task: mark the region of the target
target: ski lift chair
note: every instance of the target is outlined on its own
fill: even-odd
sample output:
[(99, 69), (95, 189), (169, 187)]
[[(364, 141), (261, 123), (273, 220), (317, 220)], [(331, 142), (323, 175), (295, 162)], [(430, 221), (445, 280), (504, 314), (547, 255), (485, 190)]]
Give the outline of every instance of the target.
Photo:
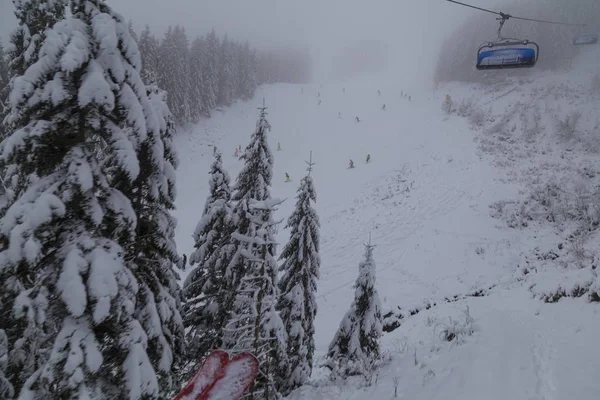
[(492, 42), (488, 42), (481, 45), (478, 51), (476, 69), (481, 70), (527, 68), (535, 66), (539, 56), (539, 46), (534, 42), (527, 40), (504, 38), (501, 31), (506, 21), (512, 16), (501, 13), (500, 22), (500, 26), (498, 30), (498, 39)]

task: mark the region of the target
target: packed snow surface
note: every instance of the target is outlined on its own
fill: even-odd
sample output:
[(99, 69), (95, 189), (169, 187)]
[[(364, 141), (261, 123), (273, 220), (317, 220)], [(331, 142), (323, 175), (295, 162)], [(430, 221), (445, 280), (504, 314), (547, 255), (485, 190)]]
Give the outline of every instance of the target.
[[(192, 234), (201, 216), (208, 189), (213, 144), (222, 150), (224, 165), (234, 180), (243, 163), (234, 156), (236, 146), (246, 147), (258, 117), (258, 109), (264, 97), (272, 130), (268, 139), (275, 158), (272, 197), (285, 199), (275, 217), (285, 221), (294, 208), (296, 190), (305, 172), (311, 151), (315, 166), (312, 174), (317, 194), (316, 208), (321, 222), (321, 278), (318, 283), (316, 329), (316, 359), (319, 363), (351, 303), (364, 244), (371, 238), (377, 267), (376, 278), (384, 314), (392, 310), (423, 310), (402, 320), (400, 327), (382, 337), (382, 348), (386, 359), (371, 387), (356, 376), (345, 383), (329, 382), (326, 369), (315, 367), (311, 383), (289, 396), (294, 399), (343, 399), (393, 398), (395, 382), (399, 399), (597, 399), (600, 394), (598, 375), (600, 348), (596, 344), (600, 326), (596, 303), (588, 303), (587, 296), (561, 299), (557, 304), (545, 304), (529, 286), (543, 286), (550, 278), (555, 289), (566, 276), (557, 266), (546, 266), (544, 279), (529, 282), (522, 272), (524, 263), (541, 243), (553, 247), (560, 241), (554, 227), (515, 229), (493, 213), (492, 203), (524, 200), (532, 182), (509, 178), (533, 162), (518, 154), (499, 167), (497, 154), (485, 150), (486, 124), (499, 121), (505, 110), (487, 108), (498, 101), (504, 107), (521, 100), (528, 87), (516, 81), (514, 94), (508, 86), (503, 91), (460, 85), (427, 92), (404, 93), (404, 86), (366, 82), (344, 85), (273, 85), (261, 87), (252, 101), (241, 102), (180, 133), (175, 140), (181, 162), (178, 172), (177, 241), (180, 252), (188, 254), (193, 250)], [(446, 114), (441, 106), (448, 90), (454, 89), (454, 101), (475, 98), (472, 113), (482, 109), (482, 120)], [(282, 247), (290, 237), (282, 224), (276, 238)], [(546, 77), (535, 89), (555, 83), (557, 77)], [(350, 158), (354, 161), (354, 169), (348, 169)], [(467, 296), (481, 290), (482, 296)], [(285, 172), (293, 181), (285, 183)]]

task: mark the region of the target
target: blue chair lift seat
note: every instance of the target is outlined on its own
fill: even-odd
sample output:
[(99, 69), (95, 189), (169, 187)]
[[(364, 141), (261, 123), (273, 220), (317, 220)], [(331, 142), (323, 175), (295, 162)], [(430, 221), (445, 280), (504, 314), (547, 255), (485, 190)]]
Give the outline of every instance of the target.
[[(489, 43), (480, 47), (478, 53), (476, 69), (480, 70), (500, 69), (529, 68), (534, 67), (538, 60), (539, 46), (533, 42), (523, 41), (522, 42), (504, 43)], [(525, 45), (531, 45), (536, 48), (526, 47), (522, 47)], [(494, 48), (502, 46), (504, 48)]]
[(598, 41), (598, 35), (594, 34), (581, 34), (583, 35), (578, 35), (574, 37), (573, 41), (573, 45), (589, 45), (596, 44)]

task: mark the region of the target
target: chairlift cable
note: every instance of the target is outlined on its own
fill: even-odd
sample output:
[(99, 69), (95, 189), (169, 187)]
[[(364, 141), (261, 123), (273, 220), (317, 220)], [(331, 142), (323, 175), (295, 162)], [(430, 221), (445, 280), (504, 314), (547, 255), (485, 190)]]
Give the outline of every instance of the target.
[(453, 0), (446, 0), (453, 3), (454, 3), (471, 8), (472, 8), (486, 12), (501, 16), (502, 14), (498, 12), (493, 11), (479, 7), (467, 4)]
[(551, 21), (542, 20), (527, 18), (510, 16), (511, 18), (516, 19), (528, 21), (543, 23), (559, 25), (574, 26), (579, 26), (584, 27), (587, 25), (583, 24), (579, 24), (567, 23)]
[(467, 7), (475, 9), (494, 14), (500, 16), (502, 20), (507, 20), (511, 18), (516, 19), (534, 22), (544, 23), (551, 24), (559, 25), (576, 26), (587, 26), (584, 24), (576, 24), (559, 22), (542, 20), (529, 18), (512, 16), (512, 15), (500, 12), (498, 12), (483, 8), (471, 5), (454, 0), (446, 0), (446, 1)]

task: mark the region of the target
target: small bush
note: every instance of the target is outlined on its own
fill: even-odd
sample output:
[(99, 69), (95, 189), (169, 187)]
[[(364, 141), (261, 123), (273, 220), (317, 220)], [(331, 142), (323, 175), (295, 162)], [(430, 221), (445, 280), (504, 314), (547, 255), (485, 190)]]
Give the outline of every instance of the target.
[(591, 93), (600, 94), (600, 74), (596, 74), (593, 79), (592, 81), (591, 88)]
[(485, 119), (485, 113), (481, 110), (480, 109), (472, 111), (468, 118), (470, 123), (475, 126), (480, 127), (484, 125)]
[(441, 323), (437, 325), (443, 328), (439, 334), (439, 338), (444, 341), (460, 344), (464, 343), (467, 337), (472, 335), (475, 331), (474, 320), (470, 313), (469, 307), (467, 306), (463, 313), (463, 320), (455, 320), (449, 316), (449, 324)]
[(468, 100), (462, 100), (461, 104), (459, 105), (457, 114), (462, 117), (467, 117), (471, 115), (474, 109), (474, 105), (472, 100), (470, 99)]
[(573, 139), (578, 129), (579, 122), (581, 118), (581, 113), (577, 111), (574, 111), (569, 114), (563, 119), (557, 119), (556, 124), (556, 128), (558, 136), (565, 140), (569, 140)]

